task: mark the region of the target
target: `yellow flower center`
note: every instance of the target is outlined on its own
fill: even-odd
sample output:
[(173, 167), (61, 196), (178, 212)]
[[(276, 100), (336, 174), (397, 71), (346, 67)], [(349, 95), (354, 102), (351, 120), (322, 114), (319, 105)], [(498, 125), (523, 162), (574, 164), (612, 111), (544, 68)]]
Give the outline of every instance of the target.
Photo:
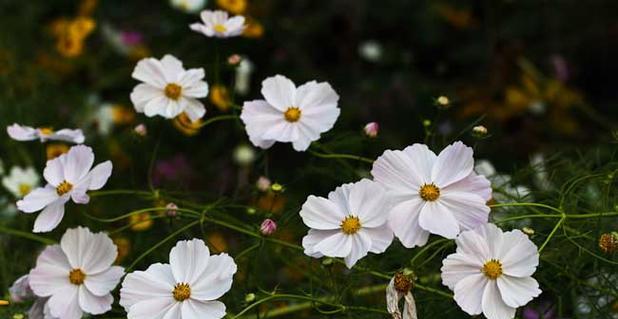
[(48, 136), (54, 133), (54, 130), (52, 128), (46, 127), (41, 127), (43, 128), (39, 128), (40, 135), (41, 134), (47, 136)]
[(494, 259), (492, 259), (486, 262), (481, 270), (485, 275), (487, 277), (490, 279), (494, 280), (501, 276), (503, 274), (502, 265), (499, 260)]
[(301, 110), (297, 107), (292, 107), (294, 106), (290, 107), (285, 111), (284, 116), (287, 121), (293, 123), (293, 122), (297, 122), (300, 118), (301, 114)]
[(57, 194), (60, 196), (61, 196), (71, 191), (73, 187), (73, 185), (68, 182), (66, 180), (62, 182), (56, 187)]
[(71, 270), (69, 274), (69, 280), (72, 284), (76, 285), (80, 285), (83, 284), (84, 281), (86, 276), (81, 269), (77, 268), (72, 270)]
[(440, 195), (440, 190), (435, 184), (431, 183), (432, 184), (426, 184), (421, 187), (419, 191), (419, 194), (422, 199), (426, 201), (434, 201), (438, 199)]
[(170, 84), (167, 84), (164, 91), (165, 91), (165, 95), (169, 98), (173, 100), (176, 100), (180, 98), (182, 90), (182, 87), (177, 84), (173, 83), (168, 83)]
[(174, 299), (181, 302), (185, 300), (190, 298), (191, 294), (191, 290), (190, 286), (186, 283), (180, 283), (176, 284), (173, 291), (173, 295)]
[(222, 24), (215, 24), (213, 28), (215, 32), (219, 33), (223, 33), (227, 31), (227, 28)]
[(344, 233), (348, 235), (354, 234), (360, 230), (361, 226), (361, 224), (359, 218), (354, 216), (348, 216), (342, 221), (340, 226), (343, 232)]
[(32, 187), (32, 186), (28, 184), (23, 183), (19, 185), (19, 192), (21, 196), (25, 196), (26, 195), (31, 191)]

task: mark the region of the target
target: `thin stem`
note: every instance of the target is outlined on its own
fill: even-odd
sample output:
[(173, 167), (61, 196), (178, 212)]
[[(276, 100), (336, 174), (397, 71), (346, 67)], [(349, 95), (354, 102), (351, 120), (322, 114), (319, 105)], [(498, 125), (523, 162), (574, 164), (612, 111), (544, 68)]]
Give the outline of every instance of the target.
[(238, 115), (228, 114), (226, 115), (221, 115), (214, 117), (211, 118), (203, 122), (200, 126), (200, 128), (202, 128), (212, 123), (219, 121), (230, 120), (234, 120), (238, 119)]
[(56, 243), (56, 241), (30, 233), (17, 230), (5, 227), (0, 225), (0, 232), (15, 236), (24, 238), (39, 242), (47, 245), (51, 245)]
[(332, 158), (346, 159), (355, 160), (371, 164), (373, 164), (374, 160), (365, 157), (354, 155), (347, 154), (329, 153), (330, 154), (320, 153), (309, 149), (309, 153), (317, 157), (329, 159)]

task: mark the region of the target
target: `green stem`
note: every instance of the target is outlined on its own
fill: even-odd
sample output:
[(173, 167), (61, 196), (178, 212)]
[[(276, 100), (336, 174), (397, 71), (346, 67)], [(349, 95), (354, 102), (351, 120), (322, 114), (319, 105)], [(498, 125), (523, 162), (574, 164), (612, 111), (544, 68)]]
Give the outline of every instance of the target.
[(56, 243), (56, 241), (30, 233), (17, 230), (5, 227), (0, 225), (0, 232), (15, 236), (24, 238), (39, 242), (47, 245), (51, 245)]
[(317, 157), (329, 159), (333, 158), (337, 159), (346, 159), (355, 160), (371, 164), (373, 164), (374, 160), (360, 156), (347, 154), (343, 154), (331, 153), (330, 154), (320, 153), (309, 149), (309, 153)]
[(214, 117), (211, 118), (203, 122), (200, 126), (200, 128), (202, 128), (212, 123), (219, 121), (230, 120), (234, 120), (238, 119), (238, 116), (236, 115), (228, 114), (226, 115), (221, 115)]

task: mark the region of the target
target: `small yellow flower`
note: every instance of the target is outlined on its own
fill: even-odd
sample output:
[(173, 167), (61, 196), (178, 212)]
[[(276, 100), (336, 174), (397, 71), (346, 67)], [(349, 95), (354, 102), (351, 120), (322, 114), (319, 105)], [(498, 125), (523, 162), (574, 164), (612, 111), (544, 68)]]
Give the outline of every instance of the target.
[(252, 18), (248, 17), (246, 17), (246, 26), (244, 30), (242, 35), (245, 37), (250, 38), (260, 38), (263, 36), (264, 32), (264, 28), (262, 24), (258, 21)]
[(202, 124), (202, 119), (195, 122), (192, 122), (188, 116), (183, 112), (173, 120), (174, 127), (187, 136), (192, 136), (198, 134), (201, 128)]
[(220, 85), (212, 85), (209, 96), (210, 102), (217, 107), (220, 111), (224, 112), (229, 110), (232, 104), (230, 96), (228, 89), (224, 86)]
[(117, 264), (121, 263), (124, 258), (128, 256), (131, 250), (131, 242), (126, 238), (122, 237), (118, 237), (113, 239), (113, 243), (117, 246), (118, 254), (116, 259), (115, 262)]
[(247, 0), (217, 0), (217, 5), (221, 8), (233, 14), (242, 14), (246, 11), (247, 7)]
[(131, 215), (130, 220), (129, 222), (131, 226), (131, 230), (138, 232), (147, 230), (151, 228), (153, 226), (154, 222), (150, 214), (151, 213), (145, 212), (137, 214), (135, 214)]
[(59, 143), (51, 143), (46, 145), (46, 154), (48, 161), (68, 152), (69, 150), (69, 146), (65, 144)]
[(5, 300), (0, 300), (0, 306), (7, 306), (9, 305), (9, 301)]
[(116, 104), (112, 106), (112, 119), (114, 123), (119, 125), (124, 124), (129, 124), (133, 122), (135, 118), (135, 112), (131, 109), (120, 104)]
[(75, 57), (82, 54), (84, 42), (88, 35), (90, 35), (96, 26), (96, 22), (92, 18), (80, 16), (74, 19), (68, 19), (64, 18), (58, 19), (52, 23), (51, 28), (52, 33), (56, 38), (56, 50), (62, 55), (66, 57)]

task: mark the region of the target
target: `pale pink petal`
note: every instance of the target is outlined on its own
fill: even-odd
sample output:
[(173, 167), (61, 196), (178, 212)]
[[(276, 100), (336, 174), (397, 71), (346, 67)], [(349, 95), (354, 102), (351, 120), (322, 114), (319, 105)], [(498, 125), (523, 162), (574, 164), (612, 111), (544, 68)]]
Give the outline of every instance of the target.
[(411, 169), (415, 176), (419, 176), (421, 184), (427, 184), (433, 182), (431, 178), (431, 172), (434, 165), (437, 159), (437, 155), (432, 151), (424, 144), (416, 143), (412, 145), (407, 147), (402, 151), (409, 157), (410, 170)]
[(48, 232), (56, 228), (59, 224), (63, 218), (65, 209), (64, 205), (68, 199), (63, 197), (51, 203), (47, 206), (43, 210), (37, 217), (34, 224), (33, 228), (33, 232), (37, 233), (42, 232)]
[(371, 239), (372, 245), (368, 252), (377, 253), (383, 253), (391, 244), (394, 237), (393, 232), (388, 225), (384, 225), (376, 228), (363, 228), (362, 231), (367, 233)]
[(45, 248), (42, 253), (38, 256), (36, 267), (30, 271), (28, 278), (31, 288), (35, 294), (42, 297), (46, 297), (56, 293), (61, 288), (66, 285), (70, 285), (68, 278), (69, 273), (72, 268), (68, 262), (66, 257), (62, 251), (59, 245), (52, 245)]
[(442, 207), (453, 215), (459, 224), (461, 230), (470, 230), (475, 228), (488, 222), (490, 209), (486, 204), (486, 201), (477, 195), (477, 194), (456, 192), (450, 191), (444, 194), (441, 194), (439, 200)]
[(420, 227), (429, 232), (446, 238), (453, 239), (459, 234), (460, 230), (459, 224), (451, 212), (438, 200), (433, 202), (426, 202), (420, 213), (419, 222)]
[(23, 302), (27, 300), (35, 297), (35, 296), (29, 285), (28, 275), (23, 275), (14, 282), (9, 289), (10, 298), (12, 302), (17, 303)]
[(425, 204), (425, 203), (419, 196), (413, 199), (399, 203), (393, 207), (390, 213), (388, 223), (395, 235), (401, 242), (404, 247), (408, 248), (412, 248), (416, 246), (422, 246), (426, 244), (429, 236), (429, 232), (419, 226), (419, 220), (420, 213)]
[(48, 183), (55, 187), (65, 180), (64, 169), (65, 164), (67, 156), (65, 153), (53, 159), (46, 162), (46, 166), (43, 173), (44, 177)]
[(85, 141), (85, 137), (82, 130), (80, 129), (61, 129), (61, 130), (54, 132), (52, 136), (50, 136), (49, 140), (57, 140), (75, 143), (80, 144), (84, 142)]
[(483, 294), (482, 301), (482, 307), (483, 313), (487, 319), (513, 319), (515, 316), (516, 308), (510, 307), (503, 301), (500, 293), (496, 283), (494, 280), (490, 280), (486, 286)]
[(114, 290), (117, 285), (124, 274), (124, 268), (117, 266), (113, 266), (108, 269), (102, 272), (94, 274), (88, 274), (84, 282), (85, 287), (93, 294), (97, 296), (103, 296), (109, 293)]
[(153, 297), (150, 299), (145, 299), (136, 303), (128, 309), (125, 306), (125, 309), (128, 313), (128, 319), (162, 319), (169, 310), (177, 303), (173, 297), (171, 296), (171, 292), (168, 292), (168, 296), (162, 297)]
[(465, 178), (448, 186), (448, 187), (441, 189), (441, 194), (445, 194), (449, 192), (458, 192), (471, 193), (481, 197), (485, 202), (489, 201), (492, 197), (492, 190), (490, 182), (485, 177), (481, 175), (477, 175), (473, 172)]
[(302, 245), (304, 249), (304, 253), (309, 256), (316, 258), (320, 258), (323, 257), (323, 254), (314, 250), (315, 245), (329, 237), (337, 233), (341, 232), (339, 229), (335, 230), (323, 230), (309, 229), (308, 233), (302, 240)]
[(478, 233), (483, 239), (486, 242), (490, 252), (490, 258), (494, 258), (499, 259), (503, 252), (503, 246), (505, 238), (503, 231), (494, 224), (488, 223), (481, 226), (477, 227), (474, 231)]
[(71, 148), (67, 154), (66, 161), (63, 166), (64, 170), (64, 176), (66, 181), (74, 185), (78, 184), (86, 175), (90, 170), (93, 164), (94, 160), (94, 154), (91, 148), (87, 146), (83, 145), (78, 145)]
[(111, 161), (107, 161), (97, 165), (89, 172), (87, 177), (90, 181), (88, 188), (88, 190), (98, 190), (104, 186), (111, 175), (113, 166)]
[(163, 89), (167, 84), (164, 73), (162, 65), (160, 61), (154, 58), (144, 58), (138, 62), (132, 74), (133, 78), (141, 81), (151, 85), (159, 89)]
[(443, 188), (461, 180), (466, 177), (472, 172), (474, 164), (473, 155), (473, 149), (458, 141), (446, 147), (438, 156), (431, 172), (431, 179), (438, 187)]
[(54, 319), (49, 312), (49, 308), (47, 305), (48, 298), (36, 298), (31, 307), (28, 311), (27, 316), (28, 319)]
[(192, 292), (190, 297), (194, 300), (214, 300), (219, 298), (228, 291), (230, 290), (233, 280), (233, 276), (237, 270), (237, 266), (232, 258), (228, 255), (224, 253), (221, 254), (210, 256), (207, 267), (201, 275), (195, 277), (190, 284)]
[(219, 319), (224, 317), (226, 313), (226, 309), (225, 305), (221, 302), (217, 301), (200, 301), (192, 299), (182, 303), (182, 319)]
[(496, 279), (498, 288), (499, 288), (502, 299), (508, 306), (516, 308), (525, 305), (535, 297), (539, 296), (541, 292), (538, 282), (534, 278), (530, 277), (517, 278), (506, 275), (502, 275)]
[(39, 137), (37, 129), (31, 127), (23, 126), (15, 123), (12, 125), (7, 127), (7, 132), (10, 137), (15, 140), (20, 141), (28, 141), (37, 139)]
[(311, 228), (323, 230), (335, 229), (339, 229), (342, 222), (348, 214), (343, 211), (344, 207), (339, 207), (332, 202), (322, 197), (318, 197), (310, 195), (303, 205), (299, 214), (306, 225)]
[[(443, 265), (441, 269), (441, 273), (442, 283), (447, 286), (452, 290), (454, 290), (457, 283), (467, 277), (482, 274), (481, 270), (483, 264), (479, 263), (477, 258), (463, 253), (455, 253), (447, 256), (442, 262)], [(479, 306), (480, 304), (480, 297), (479, 299)]]
[(480, 273), (473, 275), (467, 276), (461, 279), (454, 287), (454, 298), (455, 300), (462, 310), (471, 315), (479, 315), (482, 311), (482, 300), (486, 285), (488, 284), (488, 280), (486, 276)]
[(148, 102), (156, 98), (160, 98), (164, 97), (164, 93), (161, 89), (146, 83), (141, 83), (136, 86), (133, 90), (130, 95), (131, 102), (133, 103), (135, 108), (137, 112), (143, 113), (145, 107)]
[(163, 264), (157, 263), (152, 265), (145, 271), (136, 271), (128, 274), (123, 281), (120, 293), (120, 304), (127, 311), (135, 304), (142, 301), (158, 298), (167, 298), (172, 299), (171, 294), (176, 283), (169, 264)]
[(110, 310), (111, 310), (111, 305), (113, 302), (113, 298), (111, 294), (107, 294), (103, 296), (97, 296), (88, 291), (83, 285), (79, 287), (79, 295), (78, 293), (79, 300), (79, 304), (82, 310), (88, 313), (96, 315), (97, 314), (102, 314)]
[(349, 255), (351, 251), (352, 247), (352, 236), (345, 234), (342, 232), (338, 232), (333, 235), (323, 240), (315, 245), (313, 249), (315, 252), (319, 252), (326, 256), (333, 257), (345, 257)]
[(283, 112), (284, 112), (290, 107), (294, 106), (299, 107), (294, 105), (296, 88), (293, 82), (289, 79), (281, 75), (276, 75), (265, 79), (262, 83), (262, 88), (261, 92), (267, 102), (274, 107)]
[(177, 283), (193, 283), (198, 277), (202, 275), (207, 268), (209, 263), (210, 252), (203, 240), (198, 239), (194, 239), (189, 241), (178, 241), (175, 246), (171, 251), (169, 257), (172, 272)]
[(47, 304), (49, 307), (51, 314), (55, 317), (66, 319), (78, 319), (82, 317), (83, 313), (82, 309), (80, 308), (78, 295), (79, 291), (78, 286), (70, 284), (63, 286), (51, 296)]
[(457, 249), (457, 253), (464, 254), (473, 258), (475, 264), (479, 269), (483, 266), (485, 262), (493, 258), (498, 257), (493, 255), (485, 238), (480, 235), (476, 230), (472, 230), (463, 232), (456, 238)]
[(97, 274), (108, 269), (117, 257), (117, 249), (110, 238), (104, 233), (92, 233), (88, 228), (82, 227), (78, 227), (67, 230), (61, 239), (61, 246), (69, 261), (73, 268), (80, 268), (87, 274)]
[(29, 193), (21, 200), (17, 201), (17, 208), (21, 211), (27, 213), (31, 213), (42, 209), (48, 205), (59, 199), (56, 189), (52, 185), (48, 185), (43, 188), (38, 188), (34, 190)]
[(531, 276), (535, 271), (539, 263), (539, 255), (537, 247), (524, 233), (519, 230), (515, 230), (504, 233), (504, 240), (499, 257), (502, 263), (504, 273), (511, 276), (518, 277), (522, 277)]

